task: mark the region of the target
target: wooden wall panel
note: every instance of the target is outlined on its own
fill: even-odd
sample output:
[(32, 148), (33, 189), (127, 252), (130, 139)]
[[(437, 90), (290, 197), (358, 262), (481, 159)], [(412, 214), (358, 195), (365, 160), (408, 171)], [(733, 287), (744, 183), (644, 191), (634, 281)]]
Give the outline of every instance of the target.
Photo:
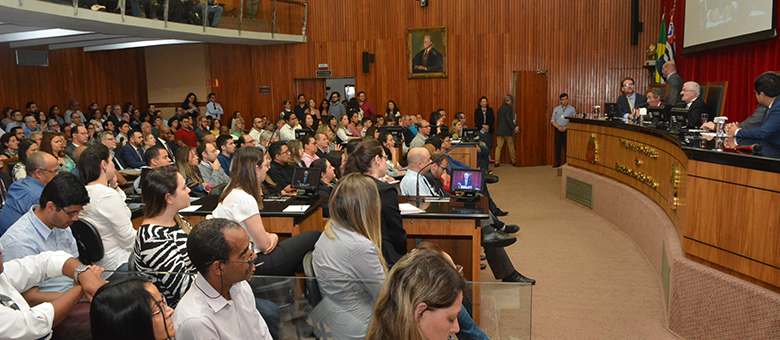
[(23, 111), (27, 102), (35, 101), (41, 111), (47, 111), (51, 105), (58, 105), (63, 112), (68, 109), (68, 102), (73, 99), (80, 101), (82, 111), (85, 111), (90, 103), (99, 102), (101, 110), (107, 103), (120, 104), (130, 102), (139, 107), (145, 107), (147, 103), (146, 77), (144, 55), (143, 49), (92, 52), (86, 53), (79, 49), (49, 51), (49, 67), (17, 66), (15, 60), (15, 51), (9, 48), (7, 44), (0, 44), (0, 88), (0, 106), (4, 107), (9, 106)]
[[(216, 90), (226, 110), (252, 110), (255, 114), (278, 115), (283, 100), (295, 98), (293, 78), (313, 78), (318, 64), (327, 63), (334, 77), (355, 77), (357, 89), (367, 92), (369, 102), (381, 111), (389, 100), (395, 100), (403, 114), (421, 114), (426, 117), (440, 106), (448, 111), (448, 124), (456, 112), (463, 111), (472, 123), (478, 98), (485, 94), (495, 110), (500, 106), (502, 96), (511, 92), (513, 71), (545, 70), (549, 73), (548, 112), (558, 105), (557, 97), (562, 92), (569, 93), (571, 104), (580, 112), (590, 111), (591, 106), (615, 101), (620, 94), (619, 83), (624, 76), (633, 76), (639, 85), (636, 91), (644, 91), (651, 80), (650, 73), (642, 67), (646, 46), (656, 42), (660, 24), (660, 6), (657, 1), (640, 0), (640, 20), (646, 24), (638, 46), (630, 46), (630, 2), (617, 0), (578, 2), (563, 0), (498, 0), (487, 2), (463, 1), (434, 1), (428, 8), (420, 8), (418, 1), (320, 0), (309, 2), (308, 43), (256, 47), (216, 45), (211, 48), (212, 78), (224, 79), (224, 87)], [(448, 27), (449, 61), (449, 77), (445, 79), (408, 79), (406, 72), (406, 28), (444, 26)], [(368, 74), (362, 73), (362, 55), (364, 51), (376, 54), (376, 60)], [(243, 88), (250, 84), (272, 86), (272, 95), (256, 97), (257, 87)], [(235, 91), (248, 91), (253, 95), (227, 94)]]

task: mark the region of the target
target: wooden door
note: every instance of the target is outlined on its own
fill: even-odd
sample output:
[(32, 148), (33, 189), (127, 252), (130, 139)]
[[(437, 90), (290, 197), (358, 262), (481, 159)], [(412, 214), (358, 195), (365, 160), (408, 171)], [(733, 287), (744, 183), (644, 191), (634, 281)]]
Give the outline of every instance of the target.
[(554, 148), (550, 146), (553, 141), (552, 133), (549, 127), (550, 115), (547, 104), (548, 90), (548, 77), (546, 71), (533, 70), (535, 71), (517, 71), (514, 75), (514, 92), (517, 123), (522, 130), (516, 138), (516, 166), (537, 166), (550, 164), (548, 160), (555, 158), (549, 152), (554, 152)]

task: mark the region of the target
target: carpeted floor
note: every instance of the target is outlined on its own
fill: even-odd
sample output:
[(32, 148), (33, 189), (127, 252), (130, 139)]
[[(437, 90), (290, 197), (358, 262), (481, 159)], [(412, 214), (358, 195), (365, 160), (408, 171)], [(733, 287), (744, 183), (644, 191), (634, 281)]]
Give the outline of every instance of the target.
[[(630, 240), (615, 227), (586, 208), (566, 200), (561, 193), (561, 177), (557, 177), (557, 170), (550, 167), (517, 168), (504, 165), (493, 172), (501, 178), (499, 183), (490, 185), (491, 195), (501, 209), (511, 213), (502, 218), (503, 222), (521, 225), (517, 243), (506, 249), (518, 271), (538, 281), (533, 288), (532, 317), (532, 338), (537, 339), (679, 339), (665, 327), (661, 287), (657, 277), (642, 254)], [(489, 268), (482, 273), (482, 281), (495, 281)], [(508, 339), (522, 339), (527, 337), (501, 336)], [(514, 320), (499, 320), (500, 323), (512, 323)]]

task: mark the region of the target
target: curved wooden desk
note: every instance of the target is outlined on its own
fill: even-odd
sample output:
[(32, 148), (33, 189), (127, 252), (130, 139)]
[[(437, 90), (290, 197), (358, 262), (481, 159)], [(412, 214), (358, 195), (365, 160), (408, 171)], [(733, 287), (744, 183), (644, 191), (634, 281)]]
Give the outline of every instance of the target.
[[(772, 157), (780, 157), (780, 147), (764, 144), (763, 156), (741, 154), (728, 148), (735, 140), (707, 140), (693, 134), (672, 135), (655, 129), (618, 122), (572, 119), (569, 128), (567, 161), (570, 166), (590, 171), (623, 183), (639, 191), (656, 203), (665, 212), (676, 228), (684, 251), (690, 259), (780, 293), (780, 208), (780, 160)], [(739, 144), (748, 145), (763, 142), (738, 140)]]

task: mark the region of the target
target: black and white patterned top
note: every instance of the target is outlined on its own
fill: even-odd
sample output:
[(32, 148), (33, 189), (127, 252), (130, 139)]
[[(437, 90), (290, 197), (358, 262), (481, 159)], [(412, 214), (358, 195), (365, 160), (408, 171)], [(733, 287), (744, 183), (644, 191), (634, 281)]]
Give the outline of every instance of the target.
[[(174, 308), (190, 286), (196, 270), (189, 258), (186, 246), (187, 235), (178, 224), (171, 227), (149, 224), (139, 227), (134, 246), (134, 261), (138, 271), (162, 272), (149, 275), (152, 283), (156, 285), (159, 290), (165, 297), (169, 306)], [(180, 220), (189, 225), (185, 219)]]

